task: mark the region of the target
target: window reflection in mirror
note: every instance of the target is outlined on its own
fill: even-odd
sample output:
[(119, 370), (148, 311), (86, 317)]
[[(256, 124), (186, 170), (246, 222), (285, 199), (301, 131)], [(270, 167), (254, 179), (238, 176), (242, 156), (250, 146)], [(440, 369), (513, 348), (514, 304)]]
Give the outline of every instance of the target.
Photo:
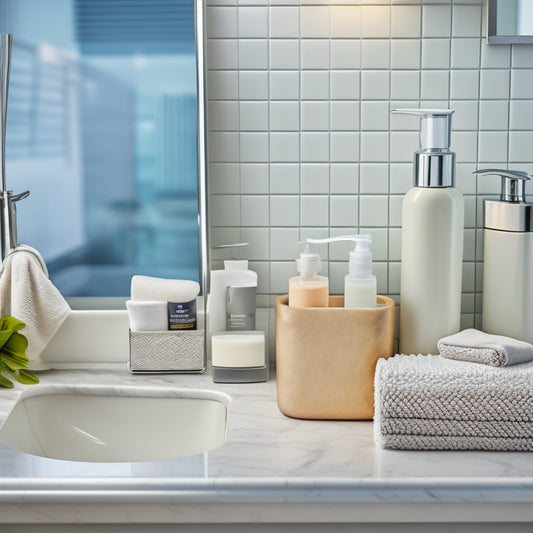
[(533, 0), (488, 0), (489, 19), (488, 28), (488, 39), (489, 43), (529, 43), (533, 42)]
[(52, 281), (65, 296), (128, 296), (132, 274), (199, 280), (199, 263), (197, 153), (197, 105), (194, 0), (45, 0), (0, 0), (0, 31), (14, 34), (9, 93), (6, 151), (7, 188), (16, 192), (30, 189), (30, 197), (17, 205), (18, 241), (36, 247), (46, 259)]

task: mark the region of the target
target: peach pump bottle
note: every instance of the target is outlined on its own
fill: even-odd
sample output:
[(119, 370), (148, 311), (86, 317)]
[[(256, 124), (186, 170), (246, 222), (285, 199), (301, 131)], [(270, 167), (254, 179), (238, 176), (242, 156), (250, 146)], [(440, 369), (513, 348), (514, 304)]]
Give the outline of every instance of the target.
[(327, 277), (318, 275), (321, 268), (321, 259), (319, 253), (313, 253), (309, 251), (309, 244), (306, 244), (305, 250), (300, 255), (296, 262), (297, 269), (300, 275), (289, 279), (289, 299), (288, 303), (290, 307), (328, 307), (329, 289), (329, 282)]

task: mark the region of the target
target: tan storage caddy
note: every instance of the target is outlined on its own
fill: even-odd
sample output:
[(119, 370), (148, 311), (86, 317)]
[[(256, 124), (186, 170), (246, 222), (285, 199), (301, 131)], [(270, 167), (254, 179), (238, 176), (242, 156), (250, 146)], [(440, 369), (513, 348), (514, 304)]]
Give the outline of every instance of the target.
[(328, 308), (297, 308), (288, 306), (288, 294), (276, 299), (276, 354), (277, 400), (280, 410), (287, 416), (306, 419), (373, 419), (374, 393), (373, 387), (375, 367), (378, 359), (392, 357), (394, 348), (394, 329), (395, 305), (393, 300), (384, 296), (378, 296), (378, 307), (374, 309), (345, 309), (343, 296), (330, 296)]

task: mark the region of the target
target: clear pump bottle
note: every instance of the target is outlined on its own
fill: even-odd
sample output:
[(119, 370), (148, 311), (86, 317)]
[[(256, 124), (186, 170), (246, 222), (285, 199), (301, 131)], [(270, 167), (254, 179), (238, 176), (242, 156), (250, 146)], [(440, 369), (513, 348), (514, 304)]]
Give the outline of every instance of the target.
[(420, 149), (414, 153), (414, 186), (407, 192), (402, 205), (402, 233), (399, 349), (401, 353), (437, 353), (437, 342), (441, 338), (459, 331), (461, 311), (463, 240), (464, 226), (464, 206), (463, 195), (455, 186), (455, 153), (450, 150), (452, 110), (440, 109), (397, 109), (392, 112), (416, 115), (421, 118)]
[(321, 259), (319, 254), (310, 252), (308, 243), (296, 262), (297, 269), (300, 275), (289, 279), (289, 299), (288, 303), (290, 307), (328, 307), (329, 303), (329, 282), (328, 277), (317, 275), (321, 268)]
[(525, 202), (525, 183), (533, 177), (524, 172), (498, 169), (486, 169), (473, 172), (480, 175), (499, 175), (501, 179), (501, 194), (499, 200), (484, 200), (484, 252), (482, 330), (488, 333), (502, 335), (533, 343), (533, 204)]
[(372, 272), (372, 253), (370, 249), (371, 240), (371, 235), (367, 234), (351, 235), (334, 237), (323, 239), (307, 239), (311, 243), (327, 243), (343, 241), (350, 241), (355, 242), (354, 250), (349, 253), (349, 273), (345, 276), (344, 291), (344, 308), (375, 308), (377, 305), (377, 281), (375, 276)]

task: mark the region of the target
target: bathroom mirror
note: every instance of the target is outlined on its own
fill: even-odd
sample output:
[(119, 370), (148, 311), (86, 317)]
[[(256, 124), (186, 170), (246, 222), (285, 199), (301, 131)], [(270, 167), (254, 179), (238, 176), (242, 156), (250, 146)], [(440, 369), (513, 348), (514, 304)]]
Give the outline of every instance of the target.
[(489, 43), (497, 44), (520, 43), (533, 43), (533, 0), (488, 0), (488, 34), (487, 39)]
[(38, 248), (46, 261), (52, 281), (66, 297), (128, 297), (132, 274), (196, 280), (205, 288), (206, 252), (203, 26), (203, 5), (195, 0), (105, 0), (0, 0), (0, 31), (14, 34), (9, 93), (6, 150), (7, 188), (17, 192), (30, 190), (30, 197), (17, 205), (18, 241)]

